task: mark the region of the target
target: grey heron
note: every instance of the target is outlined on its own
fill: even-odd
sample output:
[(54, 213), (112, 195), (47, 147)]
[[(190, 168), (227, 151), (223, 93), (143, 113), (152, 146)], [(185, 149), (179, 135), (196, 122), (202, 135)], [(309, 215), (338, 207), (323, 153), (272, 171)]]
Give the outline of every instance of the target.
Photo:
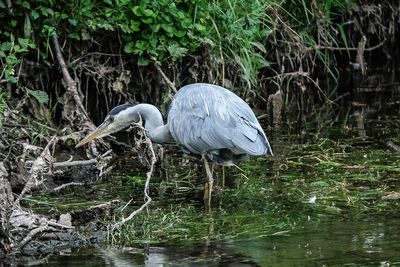
[(245, 101), (232, 92), (220, 86), (203, 83), (197, 83), (184, 86), (175, 95), (168, 110), (167, 123), (164, 124), (162, 115), (156, 107), (150, 104), (123, 104), (112, 109), (106, 117), (103, 123), (75, 146), (79, 147), (97, 138), (103, 137), (123, 129), (141, 120), (149, 138), (155, 143), (162, 144), (178, 144), (184, 153), (200, 155), (204, 163), (207, 176), (204, 191), (204, 201), (207, 209), (209, 209), (213, 184), (213, 176), (209, 166), (209, 161), (224, 166), (232, 166), (237, 161), (243, 160), (249, 155), (258, 156), (268, 154), (273, 154), (268, 140), (254, 113)]

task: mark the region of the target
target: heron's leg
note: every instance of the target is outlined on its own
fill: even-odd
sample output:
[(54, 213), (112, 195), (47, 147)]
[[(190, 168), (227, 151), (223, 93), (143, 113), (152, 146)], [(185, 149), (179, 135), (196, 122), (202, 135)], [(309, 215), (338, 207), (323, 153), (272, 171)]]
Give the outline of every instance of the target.
[(204, 190), (204, 200), (205, 206), (207, 211), (211, 211), (210, 205), (211, 203), (211, 197), (213, 185), (214, 180), (213, 179), (212, 173), (207, 160), (204, 156), (203, 159), (207, 176), (207, 182), (205, 183)]

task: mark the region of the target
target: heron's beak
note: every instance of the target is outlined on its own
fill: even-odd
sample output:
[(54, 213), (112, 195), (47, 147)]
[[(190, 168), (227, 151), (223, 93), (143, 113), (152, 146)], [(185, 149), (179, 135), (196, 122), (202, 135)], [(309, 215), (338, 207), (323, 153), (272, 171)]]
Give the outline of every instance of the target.
[(105, 124), (102, 124), (92, 132), (80, 141), (75, 147), (76, 148), (80, 147), (95, 139), (100, 138), (109, 134), (109, 124), (103, 125)]

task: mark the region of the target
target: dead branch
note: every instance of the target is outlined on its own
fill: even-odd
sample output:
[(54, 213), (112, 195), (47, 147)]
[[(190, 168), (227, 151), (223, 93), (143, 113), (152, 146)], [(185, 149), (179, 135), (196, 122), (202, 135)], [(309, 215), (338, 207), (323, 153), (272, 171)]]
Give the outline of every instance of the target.
[(85, 183), (71, 182), (69, 183), (63, 184), (59, 186), (54, 188), (53, 191), (56, 192), (57, 192), (67, 187), (74, 186), (83, 186), (84, 184)]
[(364, 55), (365, 47), (367, 39), (365, 35), (364, 34), (358, 44), (356, 60), (356, 63), (360, 66), (361, 72), (362, 75), (364, 76), (366, 72), (366, 66), (364, 58)]
[(89, 160), (83, 160), (73, 161), (57, 162), (53, 164), (53, 167), (56, 168), (62, 168), (76, 166), (88, 165), (93, 164), (98, 162), (97, 159), (91, 159)]
[(48, 225), (61, 228), (62, 229), (75, 229), (75, 227), (63, 224), (58, 223), (50, 220), (49, 222), (48, 220)]
[(14, 207), (18, 206), (20, 201), (25, 194), (33, 189), (43, 183), (43, 173), (48, 170), (51, 164), (54, 160), (50, 153), (50, 147), (58, 140), (54, 135), (37, 159), (33, 163), (32, 167), (29, 172), (29, 177), (23, 189), (18, 197), (14, 203)]
[(154, 65), (157, 70), (163, 78), (164, 80), (167, 84), (172, 90), (175, 93), (177, 93), (177, 90), (174, 83), (170, 80), (162, 70), (160, 66), (156, 63), (154, 63)]
[(57, 37), (53, 36), (52, 40), (53, 44), (53, 48), (55, 52), (57, 60), (60, 66), (63, 76), (65, 82), (66, 92), (63, 97), (64, 106), (63, 111), (63, 117), (69, 121), (72, 126), (77, 118), (81, 123), (77, 125), (81, 127), (85, 125), (90, 128), (94, 128), (94, 124), (91, 121), (84, 107), (81, 99), (79, 95), (76, 82), (74, 81), (69, 73), (67, 66), (63, 57)]
[(35, 228), (29, 232), (25, 238), (20, 242), (19, 247), (21, 248), (34, 238), (34, 236), (49, 229), (48, 222), (46, 219), (42, 218), (40, 222), (40, 226), (36, 228)]
[(91, 210), (104, 209), (109, 207), (115, 204), (121, 202), (118, 200), (112, 200), (110, 201), (96, 205), (88, 207), (86, 210)]
[(145, 135), (145, 142), (147, 145), (151, 153), (151, 157), (150, 168), (148, 172), (146, 174), (146, 180), (144, 190), (144, 196), (145, 203), (140, 207), (136, 210), (131, 213), (128, 217), (124, 218), (119, 222), (113, 225), (112, 230), (113, 231), (117, 230), (118, 229), (127, 222), (133, 219), (136, 215), (142, 211), (149, 205), (152, 200), (150, 196), (149, 195), (149, 184), (154, 172), (154, 167), (157, 160), (156, 157), (151, 140), (150, 140), (146, 134)]

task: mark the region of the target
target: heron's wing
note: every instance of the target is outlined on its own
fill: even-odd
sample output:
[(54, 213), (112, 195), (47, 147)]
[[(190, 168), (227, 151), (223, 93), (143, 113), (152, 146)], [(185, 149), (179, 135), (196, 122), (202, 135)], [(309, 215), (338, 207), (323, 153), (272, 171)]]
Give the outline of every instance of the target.
[(182, 88), (176, 95), (170, 107), (168, 117), (168, 122), (171, 133), (177, 143), (181, 145), (186, 149), (193, 153), (201, 154), (209, 151), (226, 148), (231, 149), (234, 153), (239, 154), (247, 153), (253, 155), (260, 155), (265, 154), (271, 151), (268, 141), (253, 112), (247, 104), (240, 98), (231, 92), (221, 87), (207, 84), (193, 84)]

